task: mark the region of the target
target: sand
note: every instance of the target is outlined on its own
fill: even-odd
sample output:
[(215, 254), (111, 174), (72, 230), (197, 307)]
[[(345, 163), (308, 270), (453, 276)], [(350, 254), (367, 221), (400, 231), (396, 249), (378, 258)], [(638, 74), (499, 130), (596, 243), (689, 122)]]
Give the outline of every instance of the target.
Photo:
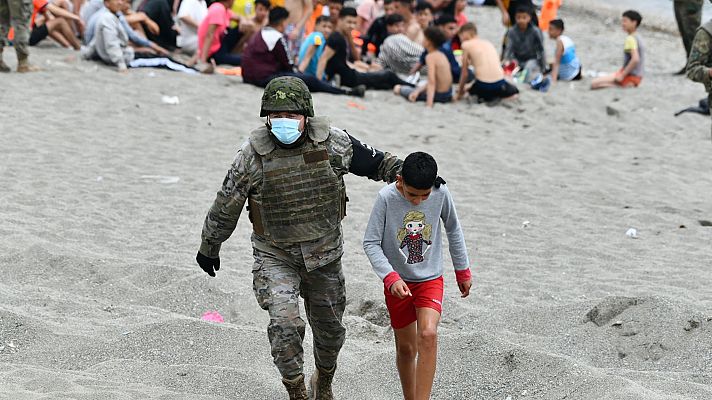
[[(454, 196), (474, 264), (475, 285), (472, 296), (461, 300), (447, 259), (445, 309), (440, 330), (439, 364), (432, 399), (712, 399), (712, 299), (710, 263), (712, 230), (698, 221), (712, 219), (712, 149), (709, 117), (672, 114), (705, 96), (702, 86), (671, 75), (685, 61), (679, 36), (642, 29), (647, 51), (647, 74), (640, 89), (590, 92), (587, 81), (560, 84), (546, 95), (523, 88), (520, 102), (494, 107), (462, 103), (426, 110), (385, 92), (369, 92), (364, 100), (315, 94), (316, 111), (373, 146), (403, 156), (418, 149), (434, 154)], [(261, 121), (257, 116), (261, 91), (233, 77), (184, 75), (162, 70), (133, 70), (125, 77), (104, 66), (78, 60), (74, 53), (48, 45), (33, 49), (32, 57), (45, 71), (34, 75), (0, 75), (0, 371), (0, 399), (286, 399), (270, 355), (266, 332), (268, 318), (252, 297), (250, 224), (245, 218), (223, 248), (219, 277), (210, 279), (193, 262), (204, 217), (239, 145)], [(341, 353), (334, 391), (339, 399), (398, 399), (401, 393), (394, 365), (394, 349), (380, 284), (361, 249), (361, 240), (373, 199), (382, 184), (348, 176), (349, 216), (344, 220), (348, 339)], [(562, 11), (587, 71), (613, 71), (619, 67), (624, 36), (614, 21), (565, 7)], [(474, 10), (482, 35), (497, 43), (503, 31), (495, 9)], [(202, 313), (217, 309), (226, 319), (222, 324), (200, 321)], [(162, 105), (161, 95), (179, 96), (180, 105)], [(306, 373), (313, 371), (313, 357), (307, 352)], [(638, 239), (625, 236), (628, 228), (637, 228)]]

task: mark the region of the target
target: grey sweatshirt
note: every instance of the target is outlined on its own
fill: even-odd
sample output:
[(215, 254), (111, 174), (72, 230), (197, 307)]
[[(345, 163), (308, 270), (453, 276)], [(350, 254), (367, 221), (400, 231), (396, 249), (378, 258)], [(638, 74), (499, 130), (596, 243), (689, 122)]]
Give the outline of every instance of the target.
[(540, 29), (531, 23), (523, 33), (516, 24), (508, 30), (506, 37), (506, 45), (503, 58), (506, 60), (516, 60), (520, 65), (524, 65), (528, 60), (536, 59), (542, 71), (546, 68), (546, 63), (544, 46), (543, 35)]
[(462, 231), (450, 193), (445, 185), (433, 189), (431, 195), (417, 206), (406, 200), (393, 183), (380, 190), (369, 219), (363, 243), (363, 247), (376, 274), (383, 280), (394, 271), (406, 282), (422, 282), (438, 278), (443, 275), (441, 220), (448, 238), (449, 249), (456, 272), (469, 270), (469, 261)]
[(89, 59), (97, 57), (109, 64), (123, 68), (134, 59), (134, 51), (129, 45), (129, 36), (122, 26), (118, 16), (110, 12), (108, 9), (104, 8), (98, 12), (93, 39), (84, 51), (84, 57)]

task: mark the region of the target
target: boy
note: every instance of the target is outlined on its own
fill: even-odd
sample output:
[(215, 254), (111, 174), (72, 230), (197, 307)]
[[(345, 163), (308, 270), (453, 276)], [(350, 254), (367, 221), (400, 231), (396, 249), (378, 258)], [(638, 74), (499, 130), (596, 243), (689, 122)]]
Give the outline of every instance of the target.
[(406, 158), (396, 182), (381, 189), (374, 205), (366, 230), (363, 247), (375, 272), (384, 283), (384, 295), (395, 337), (396, 351), (396, 362), (405, 400), (429, 399), (436, 368), (437, 348), (437, 328), (442, 309), (443, 287), (441, 220), (446, 232), (459, 289), (463, 298), (468, 296), (472, 283), (466, 246), (452, 198), (442, 179), (437, 176), (437, 164), (431, 155), (417, 151)]
[(564, 29), (564, 22), (560, 19), (549, 20), (549, 27), (548, 32), (550, 38), (556, 41), (556, 48), (555, 55), (551, 70), (551, 82), (555, 83), (559, 80), (569, 81), (582, 79), (580, 61), (576, 53), (573, 41), (568, 36), (563, 35)]
[(234, 14), (231, 9), (234, 0), (220, 0), (212, 3), (209, 8), (206, 16), (201, 23), (198, 29), (198, 35), (199, 45), (198, 47), (200, 63), (207, 64), (211, 59), (217, 64), (226, 64), (239, 66), (241, 63), (241, 56), (231, 52), (242, 38), (243, 34), (240, 30), (240, 27), (232, 29), (228, 28), (231, 21), (241, 21), (241, 17)]
[(515, 61), (525, 73), (524, 81), (529, 84), (530, 79), (539, 75), (545, 70), (546, 63), (543, 36), (541, 30), (532, 23), (531, 10), (526, 7), (519, 7), (515, 13), (516, 25), (509, 29), (506, 36), (506, 45), (503, 56), (504, 64)]
[(316, 20), (315, 31), (306, 38), (299, 49), (299, 63), (298, 68), (300, 72), (316, 76), (318, 61), (322, 54), (326, 43), (326, 38), (328, 38), (333, 28), (329, 16), (321, 16)]
[(422, 31), (423, 31), (432, 24), (434, 19), (433, 8), (431, 4), (427, 2), (418, 2), (415, 7), (416, 20)]
[(519, 93), (518, 89), (504, 79), (504, 72), (501, 65), (494, 45), (489, 41), (479, 38), (475, 24), (468, 22), (460, 28), (459, 33), (462, 49), (462, 71), (459, 82), (456, 100), (463, 97), (468, 76), (468, 67), (473, 65), (475, 72), (475, 81), (469, 90), (470, 94), (477, 97), (479, 102), (490, 102), (501, 99), (515, 98)]
[(616, 73), (594, 79), (591, 85), (591, 89), (597, 89), (617, 86), (626, 88), (631, 87), (637, 87), (641, 83), (644, 71), (644, 53), (642, 43), (639, 37), (636, 33), (637, 29), (642, 21), (642, 17), (637, 11), (629, 10), (623, 13), (622, 20), (622, 25), (623, 29), (628, 35), (624, 44), (624, 66)]
[(426, 101), (426, 106), (432, 109), (434, 102), (447, 103), (452, 100), (452, 84), (453, 80), (449, 62), (447, 58), (439, 49), (446, 40), (445, 34), (438, 27), (430, 26), (424, 32), (425, 37), (424, 46), (427, 52), (425, 63), (428, 71), (427, 84), (414, 88), (396, 85), (393, 92), (407, 98), (410, 102), (421, 101)]
[(180, 34), (177, 39), (178, 46), (187, 54), (193, 55), (197, 53), (199, 39), (198, 34), (198, 30), (203, 20), (206, 16), (208, 11), (208, 7), (205, 0), (182, 0), (177, 16), (178, 18), (178, 25), (180, 29)]
[(367, 88), (384, 90), (391, 89), (397, 84), (412, 85), (402, 80), (392, 70), (384, 70), (376, 72), (358, 72), (351, 65), (355, 61), (351, 31), (355, 29), (357, 22), (357, 11), (351, 7), (344, 7), (340, 12), (337, 26), (327, 40), (325, 49), (318, 63), (316, 76), (321, 77), (325, 72), (328, 79), (333, 80), (338, 76), (340, 85), (353, 88), (363, 85)]

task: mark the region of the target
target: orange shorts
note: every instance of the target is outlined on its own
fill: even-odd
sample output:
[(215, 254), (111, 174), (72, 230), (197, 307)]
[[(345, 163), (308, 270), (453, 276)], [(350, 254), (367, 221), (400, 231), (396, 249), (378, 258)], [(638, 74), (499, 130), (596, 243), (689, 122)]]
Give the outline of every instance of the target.
[(443, 276), (438, 278), (423, 282), (405, 282), (411, 292), (412, 296), (401, 299), (391, 294), (389, 289), (384, 287), (385, 301), (390, 316), (392, 329), (400, 329), (404, 328), (417, 320), (416, 308), (431, 308), (442, 314), (443, 288)]
[[(642, 80), (642, 76), (630, 75), (626, 75), (621, 82), (616, 81), (616, 85), (620, 86), (621, 87), (638, 87), (640, 84)], [(618, 72), (622, 72), (622, 70)]]

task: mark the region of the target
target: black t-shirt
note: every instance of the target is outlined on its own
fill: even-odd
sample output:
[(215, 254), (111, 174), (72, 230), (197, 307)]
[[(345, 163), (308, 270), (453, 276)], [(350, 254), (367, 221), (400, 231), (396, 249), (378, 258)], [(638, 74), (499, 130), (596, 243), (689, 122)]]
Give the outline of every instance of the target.
[(340, 74), (342, 83), (355, 80), (355, 72), (348, 66), (347, 61), (349, 57), (350, 49), (349, 45), (344, 35), (336, 30), (329, 35), (325, 45), (332, 49), (336, 53), (328, 60), (325, 71), (330, 80), (335, 74)]

